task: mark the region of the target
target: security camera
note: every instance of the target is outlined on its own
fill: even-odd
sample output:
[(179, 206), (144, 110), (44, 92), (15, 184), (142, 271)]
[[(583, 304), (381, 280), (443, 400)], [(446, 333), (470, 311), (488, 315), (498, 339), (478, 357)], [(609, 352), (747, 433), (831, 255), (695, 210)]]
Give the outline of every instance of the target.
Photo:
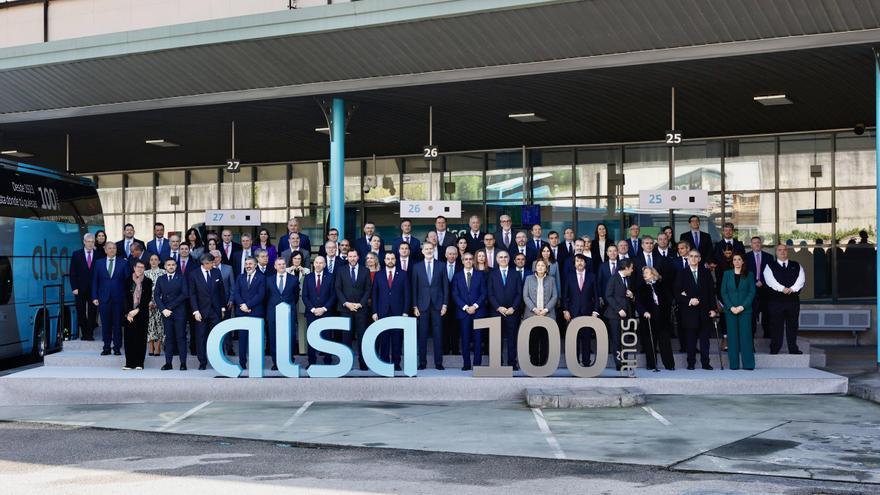
[(859, 123), (854, 126), (853, 132), (857, 135), (863, 135), (866, 129), (866, 125), (863, 123)]
[(371, 186), (367, 184), (364, 184), (363, 189), (363, 191), (365, 194), (370, 192), (371, 188)]

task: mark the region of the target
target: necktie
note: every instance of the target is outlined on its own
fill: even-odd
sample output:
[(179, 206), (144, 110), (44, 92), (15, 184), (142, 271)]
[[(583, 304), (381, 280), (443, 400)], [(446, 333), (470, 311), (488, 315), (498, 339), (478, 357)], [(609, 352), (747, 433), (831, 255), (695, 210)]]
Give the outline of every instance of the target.
[(653, 300), (655, 304), (659, 306), (659, 302), (658, 297), (653, 284), (649, 287), (651, 287)]
[(494, 255), (493, 257), (494, 251), (491, 253), (487, 253), (487, 263), (490, 268), (494, 268)]
[(535, 243), (536, 249), (540, 250), (540, 241), (536, 240)]
[(277, 286), (280, 293), (283, 293), (284, 289), (284, 284), (285, 280), (283, 279), (286, 278), (282, 275), (279, 275), (278, 278)]
[(157, 250), (159, 254), (160, 252), (161, 254), (163, 242), (162, 244), (162, 239), (158, 239), (157, 242)]
[(388, 274), (388, 286), (390, 290), (392, 288), (393, 280), (393, 271), (389, 271)]
[(249, 274), (247, 280), (249, 290), (250, 289), (252, 281), (253, 275), (254, 274)]
[(356, 282), (356, 274), (355, 267), (351, 267), (351, 278), (352, 284), (355, 284)]
[(784, 261), (783, 264), (783, 268), (787, 268), (787, 261)]
[(578, 272), (578, 280), (579, 290), (583, 290), (584, 278), (584, 273), (582, 272)]
[(472, 233), (472, 236), (474, 240), (477, 240), (477, 235), (479, 234), (475, 233)]
[(470, 290), (471, 284), (472, 273), (471, 272), (467, 272), (466, 275), (466, 286), (468, 290)]
[(614, 274), (616, 271), (616, 265), (615, 261), (611, 261), (611, 274)]
[(649, 253), (647, 256), (647, 266), (649, 267), (653, 267), (652, 258), (652, 257)]
[(206, 285), (208, 283), (209, 275), (209, 271), (204, 271)]
[(334, 262), (334, 258), (332, 257), (331, 256), (328, 268), (330, 273), (333, 273)]
[(125, 251), (127, 256), (130, 256), (130, 247), (131, 241), (129, 241), (127, 240), (125, 244)]
[(761, 261), (760, 252), (756, 252), (755, 255), (755, 259), (757, 280), (761, 282)]
[(698, 284), (698, 272), (694, 270), (692, 273), (694, 280), (695, 284)]
[(402, 269), (405, 271), (407, 271), (408, 260), (407, 259), (403, 259), (405, 260), (402, 260)]
[(410, 240), (409, 236), (405, 236), (404, 239), (404, 241), (408, 244), (410, 244)]
[(185, 273), (186, 265), (186, 260), (182, 260), (181, 265), (181, 272), (184, 273)]
[(91, 251), (87, 251), (86, 255), (87, 263), (88, 268), (90, 269), (92, 264), (92, 255)]
[(451, 283), (454, 273), (454, 269), (453, 265), (451, 265), (447, 264), (447, 269), (448, 279)]
[(638, 248), (638, 241), (636, 240), (631, 240), (631, 243), (633, 252), (637, 252)]
[(433, 264), (429, 261), (426, 266), (427, 272), (427, 280), (429, 285), (431, 284), (433, 271), (432, 268)]
[(687, 262), (686, 258), (682, 258), (682, 263), (683, 267), (686, 267), (687, 266)]
[(567, 250), (570, 254), (571, 253), (573, 248), (572, 249), (572, 245), (569, 241), (569, 243), (567, 243)]
[(699, 236), (698, 232), (693, 232), (694, 243), (694, 247), (697, 249), (699, 249)]
[(225, 250), (226, 252), (227, 258), (231, 255), (231, 251), (230, 244), (226, 244), (225, 246)]
[(170, 283), (173, 279), (173, 277), (170, 273), (168, 276), (168, 280)]
[(505, 232), (504, 235), (504, 242), (505, 246), (509, 246), (510, 244), (510, 239), (509, 232)]
[(507, 276), (507, 270), (502, 270), (502, 285), (505, 286), (506, 286)]
[(108, 262), (108, 274), (112, 277), (114, 269), (114, 265), (115, 259), (111, 257)]
[(319, 272), (317, 275), (316, 287), (316, 291), (319, 293), (320, 293), (321, 285), (321, 275)]

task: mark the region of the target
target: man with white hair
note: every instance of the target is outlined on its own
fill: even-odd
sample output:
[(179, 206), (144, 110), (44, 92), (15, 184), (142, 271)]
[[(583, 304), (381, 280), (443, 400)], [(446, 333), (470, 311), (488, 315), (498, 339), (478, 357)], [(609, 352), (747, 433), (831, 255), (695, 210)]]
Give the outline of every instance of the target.
[(86, 233), (83, 237), (83, 248), (72, 252), (69, 269), (69, 281), (75, 300), (77, 315), (77, 327), (81, 340), (94, 340), (93, 332), (97, 325), (97, 316), (98, 308), (92, 303), (91, 294), (91, 287), (96, 255), (94, 234)]

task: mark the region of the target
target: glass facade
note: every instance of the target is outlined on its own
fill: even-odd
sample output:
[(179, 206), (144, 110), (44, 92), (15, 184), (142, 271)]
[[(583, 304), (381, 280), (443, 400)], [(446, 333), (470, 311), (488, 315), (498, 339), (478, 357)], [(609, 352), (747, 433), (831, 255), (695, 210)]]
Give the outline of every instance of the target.
[[(700, 215), (703, 228), (717, 241), (724, 222), (734, 222), (738, 238), (747, 244), (751, 236), (761, 236), (769, 252), (776, 241), (789, 244), (792, 258), (804, 264), (809, 279), (802, 298), (819, 301), (842, 301), (875, 298), (876, 190), (874, 134), (871, 130), (860, 136), (848, 131), (687, 141), (673, 150), (659, 143), (519, 149), (444, 154), (433, 163), (434, 181), (430, 180), (428, 164), (419, 156), (354, 159), (345, 162), (346, 230), (351, 238), (357, 237), (365, 220), (376, 221), (378, 233), (389, 241), (397, 232), (400, 200), (451, 199), (462, 200), (462, 218), (448, 220), (451, 232), (465, 231), (469, 215), (480, 216), (488, 230), (494, 230), (500, 214), (510, 214), (521, 227), (523, 204), (539, 204), (545, 233), (575, 225), (579, 234), (593, 234), (598, 222), (605, 222), (615, 239), (621, 238), (630, 222), (639, 222), (643, 233), (654, 234), (664, 225), (672, 225), (677, 233), (686, 230), (688, 215)], [(170, 231), (179, 232), (203, 222), (206, 208), (260, 208), (264, 225), (276, 236), (285, 232), (287, 217), (298, 216), (316, 251), (328, 216), (328, 166), (322, 162), (248, 165), (234, 180), (220, 167), (95, 175), (110, 239), (120, 239), (123, 223), (133, 223), (140, 238), (148, 238), (154, 221), (162, 221)], [(708, 210), (651, 211), (638, 208), (639, 190), (676, 189), (706, 189), (710, 193)], [(836, 209), (836, 216), (823, 223), (805, 223), (803, 210)], [(414, 233), (422, 238), (433, 226), (432, 219), (415, 219)], [(623, 187), (611, 180), (623, 175)]]

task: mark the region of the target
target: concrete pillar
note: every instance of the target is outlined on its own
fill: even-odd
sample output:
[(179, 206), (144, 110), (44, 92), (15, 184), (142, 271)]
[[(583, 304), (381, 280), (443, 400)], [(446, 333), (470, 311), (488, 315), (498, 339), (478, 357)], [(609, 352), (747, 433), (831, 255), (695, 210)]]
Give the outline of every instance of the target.
[(329, 179), (330, 191), (329, 205), (330, 209), (330, 215), (329, 228), (338, 228), (340, 240), (345, 238), (344, 200), (345, 148), (345, 101), (340, 98), (333, 98), (332, 103), (330, 130), (331, 139), (330, 148), (330, 175)]

